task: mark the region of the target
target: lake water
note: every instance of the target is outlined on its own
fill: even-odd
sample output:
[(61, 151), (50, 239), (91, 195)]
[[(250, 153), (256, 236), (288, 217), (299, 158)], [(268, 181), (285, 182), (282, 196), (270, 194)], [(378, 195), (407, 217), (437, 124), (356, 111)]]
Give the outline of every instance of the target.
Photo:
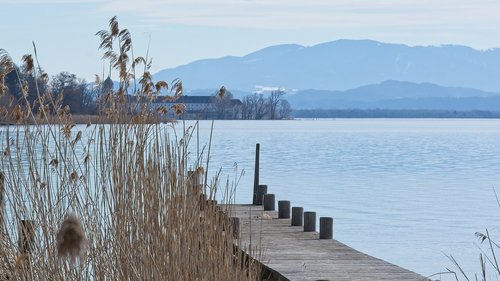
[[(474, 234), (488, 229), (493, 237), (500, 239), (500, 207), (495, 196), (494, 187), (500, 193), (500, 120), (414, 119), (346, 119), (324, 120), (255, 121), (215, 121), (209, 169), (210, 175), (222, 168), (223, 177), (232, 181), (236, 179), (235, 162), (239, 172), (245, 171), (237, 187), (236, 203), (250, 203), (252, 198), (255, 149), (256, 142), (261, 144), (260, 183), (268, 185), (269, 192), (276, 194), (277, 200), (290, 200), (293, 206), (302, 206), (307, 211), (316, 211), (318, 216), (334, 216), (334, 238), (356, 249), (427, 276), (450, 269), (457, 270), (447, 256), (452, 255), (469, 274), (480, 272), (478, 241)], [(200, 121), (200, 143), (208, 143), (211, 121)], [(80, 124), (74, 130), (93, 131)], [(83, 148), (77, 148), (77, 155), (83, 155)], [(455, 280), (449, 274), (441, 280)], [(196, 137), (190, 142), (195, 149)], [(186, 121), (187, 125), (192, 125), (194, 121)], [(0, 133), (1, 138), (5, 132), (5, 127)], [(176, 127), (183, 127), (181, 121)]]
[[(316, 211), (318, 216), (334, 216), (334, 238), (361, 251), (425, 275), (429, 275), (455, 268), (447, 255), (452, 255), (468, 273), (480, 272), (478, 241), (474, 234), (488, 229), (493, 237), (500, 238), (500, 208), (495, 197), (494, 188), (500, 193), (500, 120), (368, 119), (338, 119), (334, 120), (245, 121), (215, 121), (211, 154), (211, 171), (221, 168), (224, 174), (234, 181), (234, 164), (246, 172), (238, 185), (236, 201), (240, 203), (251, 203), (253, 183), (255, 144), (261, 144), (260, 182), (269, 186), (269, 193), (275, 193), (277, 200), (290, 200), (293, 206), (303, 206), (305, 210)], [(211, 121), (201, 121), (202, 141), (206, 142)], [(441, 280), (452, 280), (448, 274)]]

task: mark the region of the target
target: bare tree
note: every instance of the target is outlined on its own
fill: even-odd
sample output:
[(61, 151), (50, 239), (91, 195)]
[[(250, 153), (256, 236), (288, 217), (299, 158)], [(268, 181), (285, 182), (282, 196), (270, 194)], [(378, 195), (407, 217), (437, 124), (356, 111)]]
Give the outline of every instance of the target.
[(254, 106), (254, 102), (252, 94), (247, 96), (245, 96), (242, 101), (242, 119), (247, 120), (255, 119), (254, 118), (254, 112), (253, 110)]
[(53, 77), (50, 85), (54, 99), (57, 100), (59, 99), (62, 100), (62, 106), (69, 106), (72, 113), (81, 113), (83, 110), (85, 98), (84, 96), (86, 91), (85, 82), (84, 80), (78, 80), (75, 74), (71, 74), (67, 72), (61, 72)]
[(281, 119), (287, 119), (291, 117), (292, 109), (290, 104), (287, 100), (283, 99), (279, 101), (277, 112), (278, 110), (278, 118)]
[(254, 106), (255, 118), (257, 120), (262, 120), (267, 115), (269, 111), (269, 107), (267, 102), (264, 98), (262, 94), (254, 94), (255, 100)]
[(264, 98), (264, 95), (255, 93), (251, 95), (244, 97), (242, 101), (242, 119), (253, 119), (257, 120), (266, 119), (285, 119), (290, 117), (291, 113), (291, 107), (287, 100), (283, 99), (286, 93), (282, 90), (278, 90), (270, 93), (270, 95), (266, 98)]
[(260, 94), (254, 93), (254, 94), (247, 96), (243, 98), (242, 117), (244, 119), (254, 119), (259, 120), (263, 119), (268, 113), (269, 108), (267, 100)]
[(286, 93), (283, 90), (279, 89), (278, 90), (272, 91), (269, 96), (267, 101), (269, 109), (268, 110), (269, 114), (269, 118), (273, 120), (278, 118), (278, 106), (283, 99), (283, 97)]

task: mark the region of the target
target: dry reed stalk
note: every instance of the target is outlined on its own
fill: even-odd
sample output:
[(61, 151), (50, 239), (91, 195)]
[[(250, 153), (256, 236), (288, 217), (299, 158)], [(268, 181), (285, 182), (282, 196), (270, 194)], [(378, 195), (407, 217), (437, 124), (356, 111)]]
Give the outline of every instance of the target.
[(0, 171), (0, 235), (3, 236), (4, 226), (4, 184), (5, 177), (3, 172)]
[[(207, 167), (200, 167), (201, 154), (190, 160), (189, 142), (194, 130), (187, 129), (177, 136), (171, 125), (162, 125), (156, 112), (150, 111), (149, 102), (170, 85), (164, 82), (153, 83), (149, 70), (151, 63), (147, 56), (135, 58), (131, 55), (132, 43), (128, 30), (119, 28), (118, 21), (114, 18), (109, 22), (110, 29), (98, 32), (105, 59), (109, 59), (110, 71), (118, 72), (119, 87), (116, 91), (102, 92), (99, 98), (101, 116), (90, 126), (76, 126), (68, 109), (61, 106), (61, 102), (44, 93), (39, 93), (39, 100), (46, 108), (41, 116), (36, 117), (29, 107), (16, 107), (16, 126), (0, 128), (0, 140), (3, 157), (0, 158), (0, 169), (5, 174), (5, 234), (0, 239), (0, 269), (12, 272), (16, 255), (17, 221), (28, 218), (37, 224), (30, 263), (29, 279), (48, 280), (259, 280), (260, 268), (256, 263), (248, 262), (240, 250), (235, 250), (230, 221), (213, 207), (207, 207), (199, 192), (191, 192), (193, 181), (188, 176), (188, 167), (196, 167), (197, 185), (201, 185), (210, 199), (214, 199), (217, 188), (228, 194), (233, 194), (229, 187), (218, 187), (218, 177), (208, 184)], [(177, 80), (172, 83), (170, 99), (177, 99), (182, 93), (182, 84)], [(27, 67), (36, 75), (37, 64), (36, 55), (24, 58)], [(59, 256), (81, 257), (79, 265), (71, 266)], [(134, 87), (132, 102), (125, 94)], [(136, 77), (136, 73), (141, 66), (143, 75)], [(65, 217), (69, 209), (76, 214)], [(85, 243), (85, 254), (81, 251)]]

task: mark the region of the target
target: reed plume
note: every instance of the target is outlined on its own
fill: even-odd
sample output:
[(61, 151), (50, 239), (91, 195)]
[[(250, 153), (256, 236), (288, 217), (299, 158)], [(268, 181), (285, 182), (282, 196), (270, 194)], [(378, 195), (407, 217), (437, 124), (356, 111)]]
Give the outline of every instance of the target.
[(86, 242), (84, 231), (80, 221), (76, 215), (72, 214), (67, 214), (61, 225), (57, 234), (57, 250), (59, 257), (64, 257), (69, 256), (72, 261), (81, 255), (83, 249)]

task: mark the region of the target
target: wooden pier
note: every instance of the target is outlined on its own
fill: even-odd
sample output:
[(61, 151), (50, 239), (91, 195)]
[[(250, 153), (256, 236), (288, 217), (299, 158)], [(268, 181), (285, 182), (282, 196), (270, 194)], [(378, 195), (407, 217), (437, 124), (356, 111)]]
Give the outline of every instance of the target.
[(231, 216), (239, 218), (240, 249), (259, 249), (247, 252), (249, 255), (258, 260), (279, 280), (330, 280), (369, 281), (382, 280), (405, 281), (420, 281), (429, 279), (416, 273), (358, 251), (334, 239), (319, 239), (319, 232), (304, 232), (303, 226), (291, 226), (291, 219), (278, 219), (278, 211), (265, 211), (263, 206), (250, 204), (246, 205), (233, 205), (229, 206)]
[(404, 281), (424, 281), (429, 279), (411, 271), (374, 257), (367, 255), (333, 239), (333, 217), (320, 217), (319, 234), (316, 230), (316, 212), (305, 212), (302, 207), (291, 207), (291, 201), (278, 201), (278, 211), (276, 211), (276, 201), (275, 194), (270, 193), (267, 185), (261, 185), (259, 181), (259, 161), (260, 145), (256, 144), (255, 171), (252, 204), (244, 205), (227, 205), (222, 207), (232, 219), (233, 233), (240, 248), (245, 250), (247, 254), (264, 265), (266, 271), (272, 274), (274, 280), (305, 280), (324, 281), (328, 280), (371, 281), (379, 280)]

